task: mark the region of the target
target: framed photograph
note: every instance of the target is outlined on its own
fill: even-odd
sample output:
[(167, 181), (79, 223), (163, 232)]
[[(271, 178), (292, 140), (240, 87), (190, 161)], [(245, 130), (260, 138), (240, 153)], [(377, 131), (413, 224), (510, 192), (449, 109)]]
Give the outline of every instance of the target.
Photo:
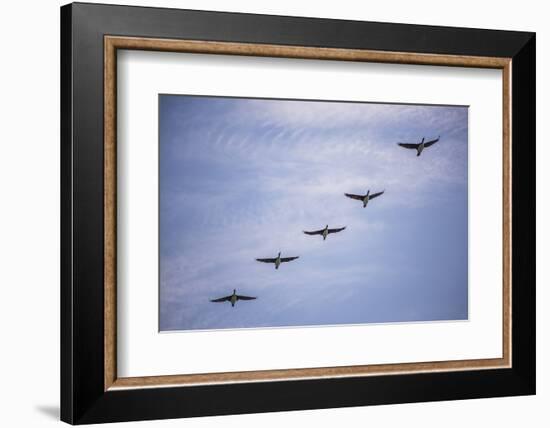
[(61, 367), (61, 420), (75, 424), (535, 394), (535, 37), (534, 33), (87, 4), (76, 4), (61, 7), (61, 192), (62, 196)]

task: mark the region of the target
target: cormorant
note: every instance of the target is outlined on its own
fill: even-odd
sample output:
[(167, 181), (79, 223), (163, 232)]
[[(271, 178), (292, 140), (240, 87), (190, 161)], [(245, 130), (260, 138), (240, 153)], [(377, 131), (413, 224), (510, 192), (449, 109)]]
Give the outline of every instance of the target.
[(440, 137), (438, 135), (437, 139), (425, 142), (425, 137), (424, 139), (423, 137), (421, 142), (417, 144), (413, 143), (396, 143), (400, 146), (409, 149), (416, 149), (417, 151), (417, 157), (420, 156), (420, 155), (425, 148), (429, 147), (439, 141)]
[(313, 231), (304, 231), (305, 234), (310, 235), (321, 235), (323, 236), (323, 240), (326, 240), (326, 238), (328, 234), (335, 233), (342, 231), (347, 228), (345, 226), (341, 228), (329, 229), (327, 224), (324, 229)]
[(375, 198), (383, 194), (385, 192), (383, 191), (377, 193), (371, 194), (370, 195), (370, 190), (369, 190), (366, 195), (360, 195), (344, 193), (346, 194), (344, 195), (352, 199), (358, 200), (363, 202), (363, 207), (365, 208), (370, 200)]
[(210, 300), (210, 302), (223, 302), (227, 301), (230, 302), (232, 307), (234, 307), (236, 302), (240, 300), (253, 300), (257, 298), (255, 297), (246, 296), (242, 295), (238, 295), (236, 294), (236, 290), (234, 289), (232, 294), (231, 295), (215, 299)]
[(277, 257), (275, 258), (268, 258), (256, 259), (257, 261), (265, 263), (273, 263), (275, 264), (275, 268), (278, 269), (281, 263), (288, 262), (292, 261), (299, 258), (299, 256), (291, 257), (286, 257), (282, 258), (281, 256), (281, 252), (279, 252)]

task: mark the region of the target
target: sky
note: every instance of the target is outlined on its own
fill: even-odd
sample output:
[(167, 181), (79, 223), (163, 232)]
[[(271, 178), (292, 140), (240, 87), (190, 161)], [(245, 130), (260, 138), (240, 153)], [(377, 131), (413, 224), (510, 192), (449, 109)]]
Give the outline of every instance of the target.
[[(463, 106), (441, 106), (159, 95), (160, 257), (160, 331), (251, 328), (455, 320), (468, 319), (468, 108)], [(440, 135), (441, 140), (416, 157), (416, 151), (398, 147), (397, 142), (420, 142), (421, 138), (432, 139)], [(255, 258), (275, 257), (280, 250), (284, 256), (301, 256), (298, 260), (283, 264), (276, 271), (273, 264), (258, 263)], [(344, 193), (364, 194), (386, 190), (363, 209), (362, 203), (345, 197)], [(303, 230), (320, 230), (327, 224), (332, 228), (346, 226), (346, 230), (326, 237), (304, 235)], [(213, 303), (209, 300), (230, 295), (235, 288), (238, 294), (258, 297), (251, 301)]]

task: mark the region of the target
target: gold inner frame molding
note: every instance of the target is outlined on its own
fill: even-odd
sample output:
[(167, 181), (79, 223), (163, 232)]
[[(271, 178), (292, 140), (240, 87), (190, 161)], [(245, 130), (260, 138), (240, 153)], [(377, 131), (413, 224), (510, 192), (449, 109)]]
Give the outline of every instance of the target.
[[(511, 367), (511, 244), (511, 187), (512, 183), (511, 152), (511, 59), (507, 58), (428, 54), (276, 45), (129, 37), (105, 36), (104, 41), (104, 390), (114, 389), (173, 386), (190, 386), (202, 384), (273, 381), (324, 378), (352, 377), (411, 373), (504, 368)], [(116, 229), (117, 225), (116, 210), (117, 195), (116, 142), (117, 117), (116, 106), (117, 74), (117, 49), (270, 57), (429, 65), (502, 69), (503, 87), (503, 219), (503, 293), (502, 324), (503, 346), (501, 358), (390, 364), (344, 366), (196, 374), (140, 377), (117, 377), (116, 261), (117, 257)]]

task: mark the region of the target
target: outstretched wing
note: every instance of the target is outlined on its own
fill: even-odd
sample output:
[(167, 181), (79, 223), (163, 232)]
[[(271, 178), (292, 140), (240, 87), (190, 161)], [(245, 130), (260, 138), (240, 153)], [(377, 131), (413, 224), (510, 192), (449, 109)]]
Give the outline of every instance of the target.
[(340, 228), (328, 229), (328, 233), (330, 234), (332, 233), (336, 233), (341, 231), (347, 228), (345, 227)]
[(364, 198), (364, 196), (352, 194), (345, 193), (345, 197), (346, 196), (349, 198), (357, 200), (361, 200), (361, 202)]
[(289, 257), (281, 258), (281, 262), (289, 262), (299, 258), (299, 256), (294, 256), (296, 257)]
[(320, 229), (322, 230), (312, 231), (305, 231), (302, 233), (309, 235), (320, 235), (322, 234), (324, 229)]
[(223, 297), (215, 299), (211, 299), (210, 302), (222, 302), (229, 301), (231, 297), (232, 296), (226, 296), (224, 297)]
[(424, 143), (424, 147), (429, 147), (439, 141), (440, 137), (438, 135), (438, 138)]
[(373, 199), (383, 194), (384, 192), (383, 190), (382, 192), (374, 193), (370, 195), (369, 196), (369, 200), (372, 199)]
[(258, 297), (254, 297), (239, 295), (237, 295), (237, 300), (253, 300), (257, 298)]
[(265, 263), (275, 263), (276, 259), (277, 258), (260, 258), (255, 260)]
[(400, 146), (409, 149), (418, 149), (416, 148), (420, 145), (419, 144), (409, 143), (396, 143)]

